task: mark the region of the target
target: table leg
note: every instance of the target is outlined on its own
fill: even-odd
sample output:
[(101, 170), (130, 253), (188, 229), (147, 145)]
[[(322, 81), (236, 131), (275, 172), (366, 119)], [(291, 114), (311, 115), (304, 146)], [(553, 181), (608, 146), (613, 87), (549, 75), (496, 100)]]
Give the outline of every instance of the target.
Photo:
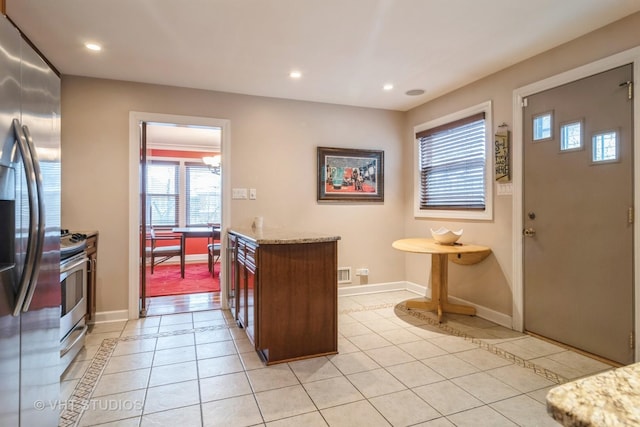
[(180, 258), (181, 276), (184, 280), (185, 274), (185, 265), (186, 245), (186, 237), (185, 233), (181, 233), (181, 253)]
[(438, 316), (438, 321), (441, 322), (443, 313), (455, 313), (460, 314), (475, 315), (476, 311), (474, 307), (465, 305), (449, 303), (448, 300), (448, 254), (432, 254), (431, 278), (432, 290), (431, 301), (407, 301), (407, 308), (411, 309), (416, 308), (431, 311), (436, 311)]
[(445, 255), (443, 261), (446, 266), (445, 269), (444, 280), (441, 282), (442, 294), (441, 300), (442, 310), (447, 313), (454, 313), (458, 314), (475, 315), (477, 310), (474, 307), (466, 305), (450, 303), (448, 300), (448, 256)]

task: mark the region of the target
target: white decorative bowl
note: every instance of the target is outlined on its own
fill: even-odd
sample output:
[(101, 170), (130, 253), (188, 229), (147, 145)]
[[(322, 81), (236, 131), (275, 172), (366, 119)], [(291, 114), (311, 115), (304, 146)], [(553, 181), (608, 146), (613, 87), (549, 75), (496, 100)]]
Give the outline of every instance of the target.
[(436, 230), (431, 229), (432, 236), (437, 243), (444, 245), (453, 245), (462, 235), (463, 229), (456, 231), (452, 231), (446, 228), (442, 227)]

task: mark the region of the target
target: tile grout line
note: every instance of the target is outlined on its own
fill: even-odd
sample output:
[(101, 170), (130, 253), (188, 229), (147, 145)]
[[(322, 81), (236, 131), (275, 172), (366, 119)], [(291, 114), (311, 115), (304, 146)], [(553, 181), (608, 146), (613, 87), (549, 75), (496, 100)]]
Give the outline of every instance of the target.
[[(59, 427), (77, 426), (84, 411), (88, 407), (91, 396), (118, 342), (128, 342), (147, 339), (226, 329), (230, 330), (238, 327), (234, 324), (230, 325), (225, 324), (140, 335), (133, 335), (115, 338), (104, 338), (96, 354), (92, 359), (88, 367), (68, 399), (63, 406), (63, 410), (60, 416)], [(405, 302), (400, 303), (383, 303), (355, 308), (349, 308), (338, 311), (338, 314), (346, 314), (358, 312), (362, 312), (394, 307), (405, 314), (426, 322), (432, 326), (435, 326), (450, 335), (459, 337), (471, 342), (481, 349), (488, 351), (519, 366), (526, 368), (556, 384), (564, 383), (568, 380), (547, 369), (504, 350), (479, 338), (472, 337), (461, 331), (450, 326), (438, 322), (420, 311), (406, 309)]]
[(556, 384), (561, 384), (569, 381), (560, 375), (550, 370), (520, 357), (483, 340), (469, 335), (448, 325), (443, 324), (419, 311), (409, 310), (404, 302), (402, 303), (395, 305), (396, 308), (406, 314), (427, 322), (432, 326), (435, 326), (452, 335), (459, 337), (476, 345), (481, 349), (488, 351), (504, 359), (512, 362), (519, 366), (533, 370), (535, 373)]
[(473, 337), (463, 332), (448, 325), (441, 323), (427, 315), (422, 311), (410, 310), (407, 308), (405, 302), (399, 303), (383, 303), (372, 306), (360, 308), (352, 308), (343, 310), (338, 314), (346, 314), (394, 307), (404, 313), (415, 318), (425, 321), (432, 326), (437, 327), (450, 335), (459, 337), (476, 345), (481, 349), (488, 351), (504, 359), (514, 363), (522, 367), (533, 370), (537, 374), (557, 384), (567, 383), (567, 379), (547, 369), (500, 348), (493, 344), (488, 343), (479, 338)]

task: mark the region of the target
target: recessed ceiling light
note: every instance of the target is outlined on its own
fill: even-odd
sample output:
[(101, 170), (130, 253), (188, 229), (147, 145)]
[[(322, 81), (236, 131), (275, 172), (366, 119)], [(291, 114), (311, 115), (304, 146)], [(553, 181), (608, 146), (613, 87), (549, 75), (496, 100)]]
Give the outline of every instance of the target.
[(102, 48), (101, 45), (95, 43), (91, 43), (87, 42), (89, 43), (85, 43), (85, 47), (90, 50), (95, 51), (101, 51)]
[(289, 75), (292, 78), (297, 79), (301, 78), (302, 74), (300, 71), (294, 70), (295, 71), (291, 71)]
[(420, 89), (414, 89), (406, 92), (405, 94), (409, 96), (417, 96), (422, 95), (426, 92), (424, 90)]
[(388, 83), (383, 86), (383, 90), (388, 91), (392, 90), (394, 86), (393, 85), (393, 84)]

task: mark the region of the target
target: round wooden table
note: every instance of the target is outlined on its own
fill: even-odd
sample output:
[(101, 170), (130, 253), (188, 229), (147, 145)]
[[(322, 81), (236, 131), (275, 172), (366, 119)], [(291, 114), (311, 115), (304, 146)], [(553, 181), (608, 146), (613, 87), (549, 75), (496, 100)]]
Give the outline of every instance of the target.
[(441, 322), (443, 313), (454, 313), (470, 315), (475, 315), (476, 311), (474, 307), (466, 305), (450, 303), (448, 299), (448, 259), (463, 265), (473, 264), (481, 261), (489, 255), (491, 251), (489, 247), (478, 245), (465, 244), (443, 245), (430, 238), (410, 238), (393, 241), (392, 248), (407, 252), (428, 254), (432, 255), (431, 275), (432, 287), (431, 301), (407, 301), (407, 309), (415, 308), (433, 311), (437, 311), (438, 321)]

